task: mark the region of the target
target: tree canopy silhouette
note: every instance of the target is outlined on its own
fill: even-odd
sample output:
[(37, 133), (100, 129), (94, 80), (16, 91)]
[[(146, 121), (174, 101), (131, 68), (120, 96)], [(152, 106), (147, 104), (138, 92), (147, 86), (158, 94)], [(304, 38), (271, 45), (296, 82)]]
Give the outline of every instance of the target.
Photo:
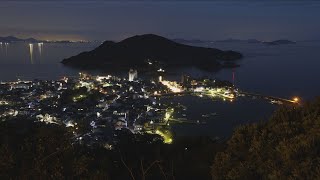
[(308, 103), (300, 107), (283, 107), (276, 111), (269, 121), (265, 122), (242, 126), (236, 129), (231, 139), (227, 142), (227, 146), (226, 150), (217, 154), (212, 167), (211, 172), (214, 179), (320, 179), (320, 97), (317, 100), (312, 103)]

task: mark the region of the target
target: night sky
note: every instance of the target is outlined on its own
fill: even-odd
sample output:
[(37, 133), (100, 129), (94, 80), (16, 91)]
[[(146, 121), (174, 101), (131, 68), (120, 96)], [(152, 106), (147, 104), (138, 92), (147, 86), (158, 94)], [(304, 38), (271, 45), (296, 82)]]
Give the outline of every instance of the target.
[(91, 1), (87, 0), (77, 1), (73, 0), (65, 1), (35, 1), (21, 0), (19, 1), (1, 1), (0, 6), (0, 36), (14, 35), (20, 37), (33, 37), (41, 39), (58, 40), (64, 39), (77, 40), (119, 40), (135, 34), (153, 33), (173, 38), (216, 40), (231, 38), (245, 39), (254, 38), (261, 40), (289, 39), (292, 40), (320, 40), (320, 2), (312, 1), (302, 1), (304, 2), (285, 0), (268, 2), (248, 0), (244, 1), (217, 1), (213, 2), (205, 1), (200, 2), (196, 1), (136, 1), (132, 2), (124, 1), (120, 2), (106, 1)]

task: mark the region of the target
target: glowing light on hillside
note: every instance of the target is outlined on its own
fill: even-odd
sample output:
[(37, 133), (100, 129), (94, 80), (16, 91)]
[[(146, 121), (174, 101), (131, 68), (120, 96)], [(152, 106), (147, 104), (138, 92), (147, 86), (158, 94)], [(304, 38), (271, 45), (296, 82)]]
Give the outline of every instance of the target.
[(294, 97), (293, 100), (293, 102), (298, 103), (299, 102), (299, 98), (298, 97)]

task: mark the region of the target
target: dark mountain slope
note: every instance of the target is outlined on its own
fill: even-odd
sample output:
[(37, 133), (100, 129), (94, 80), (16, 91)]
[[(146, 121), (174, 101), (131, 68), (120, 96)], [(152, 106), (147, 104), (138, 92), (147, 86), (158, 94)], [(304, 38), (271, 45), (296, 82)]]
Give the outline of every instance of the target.
[(115, 42), (107, 41), (93, 51), (80, 53), (81, 54), (63, 60), (62, 63), (66, 65), (85, 68), (87, 67), (102, 68), (108, 66), (113, 66), (130, 67), (135, 66), (142, 67), (146, 65), (147, 60), (156, 61), (160, 62), (168, 66), (181, 65), (185, 65), (202, 66), (206, 65), (215, 67), (219, 67), (221, 64), (218, 60), (231, 61), (239, 59), (243, 56), (240, 53), (232, 51), (223, 51), (216, 49), (210, 48), (196, 47), (180, 44), (160, 36), (149, 34), (146, 35), (134, 36), (117, 43)]

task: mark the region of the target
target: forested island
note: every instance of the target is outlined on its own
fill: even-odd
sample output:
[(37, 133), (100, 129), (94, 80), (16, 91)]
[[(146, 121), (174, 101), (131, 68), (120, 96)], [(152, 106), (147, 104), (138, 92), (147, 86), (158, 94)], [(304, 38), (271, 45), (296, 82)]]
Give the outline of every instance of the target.
[(101, 69), (111, 67), (123, 68), (134, 67), (137, 69), (142, 69), (150, 67), (150, 65), (155, 64), (168, 67), (180, 66), (190, 66), (205, 67), (218, 68), (223, 67), (224, 61), (233, 62), (243, 57), (241, 53), (233, 51), (224, 51), (217, 49), (211, 48), (197, 47), (181, 44), (160, 36), (151, 34), (145, 34), (131, 37), (119, 42), (107, 41), (95, 49), (89, 52), (84, 52), (72, 57), (63, 60), (62, 64), (74, 67)]

